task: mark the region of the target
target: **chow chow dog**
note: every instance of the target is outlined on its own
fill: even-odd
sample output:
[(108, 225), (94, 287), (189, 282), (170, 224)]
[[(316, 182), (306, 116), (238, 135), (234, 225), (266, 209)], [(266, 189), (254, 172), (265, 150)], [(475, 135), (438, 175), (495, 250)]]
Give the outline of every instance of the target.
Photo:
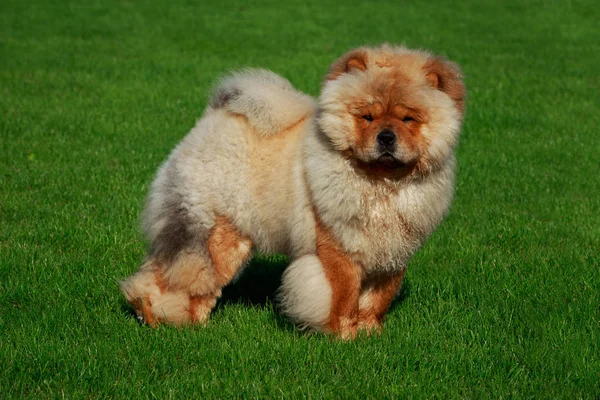
[(333, 63), (325, 77), (320, 97), (316, 100), (296, 90), (287, 80), (267, 70), (243, 70), (227, 77), (217, 86), (202, 117), (160, 168), (152, 184), (143, 216), (144, 230), (149, 242), (149, 253), (138, 271), (121, 283), (121, 288), (140, 319), (148, 324), (205, 324), (223, 288), (237, 275), (254, 252), (287, 254), (292, 262), (283, 274), (279, 295), (281, 308), (298, 326), (351, 339), (360, 331), (380, 331), (383, 317), (401, 285), (410, 258), (442, 220), (451, 205), (455, 172), (454, 152), (463, 119), (465, 90), (458, 65), (423, 50), (412, 50), (402, 46), (386, 45), (354, 49)]

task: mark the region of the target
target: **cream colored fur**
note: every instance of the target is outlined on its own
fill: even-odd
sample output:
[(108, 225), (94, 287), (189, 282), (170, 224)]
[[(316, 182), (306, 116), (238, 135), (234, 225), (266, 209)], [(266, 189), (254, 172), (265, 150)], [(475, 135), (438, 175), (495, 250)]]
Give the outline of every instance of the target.
[[(189, 322), (187, 319), (189, 304), (189, 295), (184, 291), (173, 290), (162, 294), (160, 288), (156, 285), (154, 272), (150, 266), (144, 265), (140, 270), (133, 275), (127, 280), (121, 283), (121, 289), (129, 301), (147, 298), (151, 307), (152, 313), (157, 317), (165, 321), (174, 325), (179, 325)], [(137, 317), (142, 319), (141, 314)]]
[(314, 255), (305, 255), (293, 261), (284, 273), (280, 292), (282, 295), (280, 301), (283, 311), (295, 321), (301, 329), (308, 328), (319, 330), (323, 328), (328, 321), (332, 292), (319, 259)]
[(255, 69), (247, 69), (235, 73), (223, 80), (217, 88), (211, 100), (211, 106), (216, 108), (222, 106), (231, 113), (245, 116), (258, 135), (265, 136), (278, 133), (307, 115), (307, 111), (313, 108), (313, 100), (306, 95), (295, 90), (289, 81), (270, 71)]
[[(370, 53), (367, 71), (350, 72), (325, 83), (317, 106), (311, 98), (295, 90), (288, 81), (271, 72), (260, 70), (248, 70), (233, 74), (218, 86), (205, 113), (192, 130), (173, 151), (153, 182), (144, 216), (144, 229), (153, 249), (169, 249), (164, 238), (177, 237), (177, 224), (181, 225), (185, 236), (191, 238), (185, 244), (187, 251), (204, 257), (207, 271), (212, 268), (204, 246), (217, 215), (226, 217), (252, 241), (254, 248), (264, 253), (275, 252), (290, 255), (292, 263), (284, 275), (280, 294), (284, 311), (302, 326), (321, 331), (327, 322), (331, 301), (331, 288), (316, 253), (315, 213), (366, 275), (402, 271), (411, 257), (446, 214), (452, 198), (455, 165), (453, 150), (459, 133), (461, 116), (447, 94), (433, 88), (424, 90), (419, 94), (421, 103), (435, 111), (423, 132), (430, 142), (428, 157), (435, 158), (437, 167), (420, 176), (411, 176), (401, 180), (371, 180), (361, 175), (343, 153), (351, 144), (348, 137), (356, 120), (349, 115), (347, 99), (363, 93), (366, 82), (383, 72), (386, 57), (406, 55), (409, 60), (407, 74), (418, 77), (431, 54), (399, 47), (384, 47), (365, 50)], [(122, 287), (128, 299), (149, 295), (156, 301), (154, 307), (169, 316), (171, 306), (177, 315), (187, 300), (159, 299), (160, 295), (142, 270), (124, 282)]]

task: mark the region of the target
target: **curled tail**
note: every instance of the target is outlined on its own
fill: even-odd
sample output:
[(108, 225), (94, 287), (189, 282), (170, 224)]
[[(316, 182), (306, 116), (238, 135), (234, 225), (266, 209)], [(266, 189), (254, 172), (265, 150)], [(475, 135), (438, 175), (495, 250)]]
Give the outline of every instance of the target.
[(246, 69), (235, 73), (223, 79), (214, 91), (209, 103), (213, 109), (224, 109), (232, 113), (245, 116), (252, 127), (261, 135), (268, 136), (282, 131), (310, 115), (315, 111), (315, 102), (311, 97), (296, 90), (288, 80), (270, 71), (259, 69)]

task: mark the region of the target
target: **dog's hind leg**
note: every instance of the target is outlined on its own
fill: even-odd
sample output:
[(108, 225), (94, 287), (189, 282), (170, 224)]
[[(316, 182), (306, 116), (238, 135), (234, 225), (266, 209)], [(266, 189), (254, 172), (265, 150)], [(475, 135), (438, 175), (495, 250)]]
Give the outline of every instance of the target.
[(207, 243), (207, 247), (212, 269), (212, 274), (210, 282), (210, 287), (202, 287), (202, 290), (190, 296), (190, 315), (192, 315), (193, 321), (205, 321), (208, 317), (217, 300), (221, 295), (223, 287), (230, 283), (240, 269), (246, 262), (251, 254), (252, 248), (252, 243), (249, 238), (241, 234), (235, 226), (225, 217), (221, 216), (217, 216), (214, 224), (211, 230)]
[(223, 287), (228, 284), (248, 258), (251, 252), (252, 242), (240, 233), (226, 217), (217, 217), (205, 243), (201, 247), (189, 245), (183, 248), (170, 260), (165, 260), (155, 255), (145, 262), (137, 273), (121, 283), (121, 288), (127, 299), (133, 306), (139, 319), (154, 327), (163, 322), (175, 325), (205, 323), (214, 307)]
[(248, 259), (252, 250), (252, 243), (249, 238), (241, 234), (228, 218), (219, 215), (215, 220), (215, 224), (211, 230), (207, 245), (211, 259), (215, 274), (215, 283), (219, 290), (228, 285)]

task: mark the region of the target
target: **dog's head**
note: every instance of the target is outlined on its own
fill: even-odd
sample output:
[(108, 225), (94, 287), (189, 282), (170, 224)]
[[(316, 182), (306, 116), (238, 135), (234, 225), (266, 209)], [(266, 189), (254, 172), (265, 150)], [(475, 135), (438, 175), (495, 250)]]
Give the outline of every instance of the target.
[(359, 48), (348, 53), (333, 63), (323, 85), (318, 121), (321, 131), (328, 137), (334, 148), (350, 159), (355, 166), (371, 176), (393, 178), (400, 178), (415, 173), (424, 174), (437, 169), (445, 163), (451, 155), (459, 134), (464, 108), (465, 90), (460, 70), (456, 64), (423, 51), (385, 45), (378, 48)]

